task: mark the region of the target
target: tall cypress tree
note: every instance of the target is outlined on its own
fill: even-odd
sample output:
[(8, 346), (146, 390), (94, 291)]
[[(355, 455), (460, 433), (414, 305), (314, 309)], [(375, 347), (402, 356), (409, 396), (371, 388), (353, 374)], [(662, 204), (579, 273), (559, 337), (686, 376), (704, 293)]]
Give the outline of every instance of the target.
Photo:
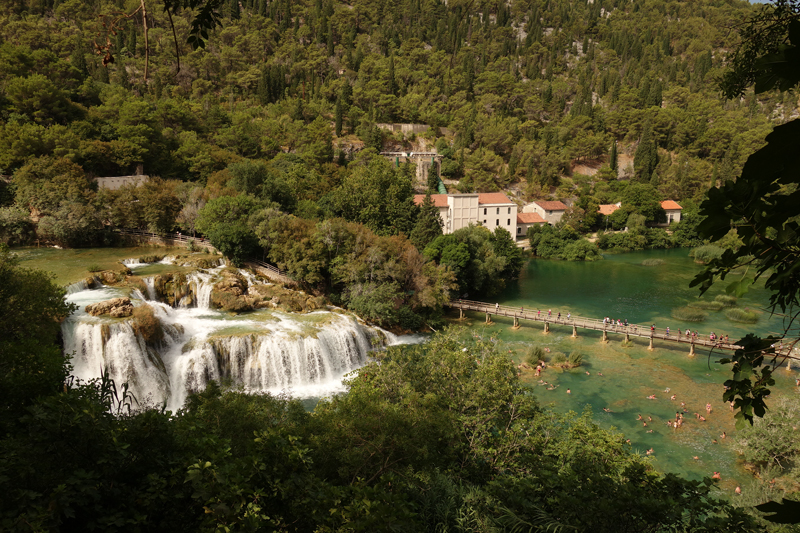
[(615, 139), (612, 144), (609, 156), (609, 166), (615, 173), (618, 172), (618, 162), (617, 143)]
[(340, 137), (342, 133), (343, 117), (343, 109), (344, 105), (342, 96), (340, 95), (336, 102), (335, 111), (335, 133), (337, 137)]
[(443, 234), (442, 228), (443, 224), (438, 208), (434, 204), (431, 198), (430, 191), (428, 191), (425, 196), (415, 225), (409, 237), (412, 243), (421, 251), (431, 242), (437, 237)]
[(388, 94), (395, 94), (396, 90), (395, 75), (395, 71), (394, 54), (392, 50), (389, 57), (388, 80)]
[(634, 169), (637, 179), (641, 182), (649, 182), (655, 170), (657, 163), (657, 148), (653, 136), (649, 119), (644, 126), (642, 135), (634, 157)]

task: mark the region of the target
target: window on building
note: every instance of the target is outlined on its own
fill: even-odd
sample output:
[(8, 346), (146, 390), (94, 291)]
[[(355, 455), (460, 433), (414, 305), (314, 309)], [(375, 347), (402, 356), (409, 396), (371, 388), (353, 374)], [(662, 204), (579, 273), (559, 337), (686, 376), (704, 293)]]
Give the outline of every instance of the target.
[(509, 225), (511, 225), (511, 219), (508, 219), (507, 221), (507, 225), (511, 226)]
[(485, 218), (483, 221), (484, 226), (485, 224), (486, 226), (486, 222), (487, 222)]
[(508, 214), (511, 214), (511, 209), (509, 206), (508, 210)]
[(484, 208), (484, 215), (488, 214), (487, 213), (487, 208)]
[(498, 219), (496, 219), (496, 226), (500, 226), (499, 225), (500, 220)]
[(500, 211), (500, 209), (498, 206), (497, 210), (498, 211), (495, 213), (499, 215)]
[(519, 227), (517, 229), (517, 234), (520, 234), (522, 229), (523, 228)]

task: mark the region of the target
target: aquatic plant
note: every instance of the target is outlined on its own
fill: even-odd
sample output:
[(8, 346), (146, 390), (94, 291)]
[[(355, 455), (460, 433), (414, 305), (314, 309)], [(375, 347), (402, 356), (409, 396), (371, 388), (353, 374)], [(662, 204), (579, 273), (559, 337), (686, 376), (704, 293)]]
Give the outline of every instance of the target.
[(91, 264), (87, 267), (87, 271), (91, 273), (99, 272), (102, 271), (102, 268), (96, 264)]
[(737, 302), (737, 298), (734, 296), (725, 294), (721, 294), (715, 297), (715, 302), (719, 302), (725, 307), (731, 307), (735, 306)]
[(720, 259), (725, 250), (722, 247), (710, 244), (709, 245), (705, 245), (692, 249), (689, 255), (694, 258), (695, 262), (706, 264), (715, 259)]
[(693, 308), (709, 310), (717, 311), (721, 310), (724, 306), (723, 302), (715, 301), (705, 301), (701, 300), (688, 303), (687, 305)]
[(564, 353), (560, 352), (555, 352), (551, 357), (551, 364), (556, 365), (561, 365), (567, 362), (567, 357)]
[(547, 361), (547, 357), (546, 353), (542, 347), (538, 346), (533, 346), (529, 348), (525, 358), (525, 362), (529, 365), (533, 367), (537, 366), (540, 361)]
[(755, 312), (746, 308), (730, 308), (725, 311), (726, 317), (730, 320), (735, 322), (746, 323), (756, 323), (758, 320), (758, 314)]
[(679, 320), (691, 322), (702, 322), (708, 316), (705, 312), (699, 309), (686, 306), (688, 307), (681, 307), (672, 309), (671, 313), (671, 317)]
[(571, 352), (568, 358), (568, 363), (571, 368), (573, 368), (581, 366), (583, 359), (583, 354), (579, 351), (576, 350)]
[(164, 259), (165, 255), (153, 254), (145, 255), (138, 258), (140, 263), (153, 263), (158, 262)]
[(666, 262), (662, 259), (647, 259), (643, 261), (642, 261), (641, 265), (644, 266), (658, 266), (663, 264)]

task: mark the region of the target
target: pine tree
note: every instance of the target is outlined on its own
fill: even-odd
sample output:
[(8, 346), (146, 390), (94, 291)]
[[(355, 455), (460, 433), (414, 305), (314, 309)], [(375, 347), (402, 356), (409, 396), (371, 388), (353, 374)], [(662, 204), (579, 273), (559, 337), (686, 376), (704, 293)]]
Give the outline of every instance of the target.
[(412, 243), (421, 251), (431, 242), (437, 237), (442, 235), (443, 222), (440, 215), (439, 210), (434, 204), (431, 198), (430, 192), (427, 192), (421, 206), (417, 221), (409, 237)]
[(239, 0), (230, 0), (229, 5), (229, 15), (231, 19), (240, 19), (239, 6)]

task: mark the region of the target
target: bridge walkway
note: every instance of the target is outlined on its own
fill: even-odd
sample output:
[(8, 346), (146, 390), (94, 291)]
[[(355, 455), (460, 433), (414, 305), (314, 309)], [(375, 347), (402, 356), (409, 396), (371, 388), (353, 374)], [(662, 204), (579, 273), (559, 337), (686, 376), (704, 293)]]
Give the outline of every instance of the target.
[(731, 343), (722, 342), (718, 339), (712, 340), (699, 336), (688, 336), (677, 330), (672, 330), (668, 335), (665, 329), (656, 328), (652, 331), (650, 326), (636, 324), (618, 325), (591, 318), (553, 314), (548, 311), (537, 310), (493, 304), (482, 302), (459, 299), (449, 302), (449, 307), (459, 310), (461, 319), (464, 311), (475, 311), (485, 313), (487, 324), (493, 315), (513, 318), (515, 327), (520, 327), (520, 320), (544, 323), (544, 332), (549, 332), (551, 325), (571, 326), (573, 330), (572, 336), (577, 337), (578, 328), (599, 331), (603, 332), (602, 341), (608, 341), (608, 334), (617, 334), (624, 335), (627, 342), (632, 337), (648, 338), (650, 342), (649, 348), (653, 349), (656, 338), (667, 342), (690, 345), (690, 355), (694, 355), (695, 347), (711, 348), (734, 351), (742, 347)]

